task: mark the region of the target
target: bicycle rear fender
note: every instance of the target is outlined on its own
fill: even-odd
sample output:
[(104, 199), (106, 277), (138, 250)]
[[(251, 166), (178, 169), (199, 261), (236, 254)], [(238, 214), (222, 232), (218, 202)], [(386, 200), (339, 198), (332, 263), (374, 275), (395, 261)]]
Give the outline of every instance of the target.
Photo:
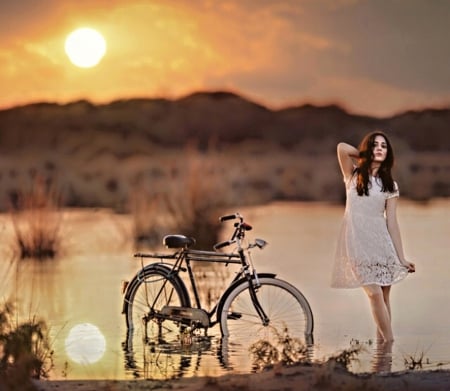
[(146, 276), (148, 272), (153, 271), (157, 271), (168, 276), (170, 275), (170, 279), (177, 280), (180, 285), (184, 291), (186, 297), (189, 297), (187, 290), (184, 283), (181, 279), (177, 274), (171, 274), (172, 269), (165, 265), (158, 263), (155, 263), (147, 265), (142, 269), (140, 269), (128, 284), (125, 291), (124, 296), (122, 310), (122, 314), (126, 314), (128, 303), (130, 299), (130, 295), (133, 290), (140, 282), (140, 280)]
[[(231, 284), (228, 288), (224, 293), (220, 299), (220, 301), (217, 307), (217, 311), (216, 313), (218, 317), (222, 310), (224, 303), (231, 291), (232, 291), (236, 288), (235, 287), (243, 283), (247, 283), (247, 278), (243, 277)], [(257, 273), (258, 280), (260, 278), (275, 278), (277, 274), (269, 273)]]

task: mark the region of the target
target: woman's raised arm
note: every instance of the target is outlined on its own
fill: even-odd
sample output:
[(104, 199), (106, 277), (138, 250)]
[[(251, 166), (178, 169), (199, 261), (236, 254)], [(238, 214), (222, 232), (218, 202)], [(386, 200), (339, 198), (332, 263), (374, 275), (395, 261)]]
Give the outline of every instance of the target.
[(356, 161), (359, 157), (359, 153), (358, 149), (349, 144), (341, 142), (337, 146), (337, 155), (341, 171), (345, 179), (349, 178), (352, 174), (355, 166), (356, 165)]

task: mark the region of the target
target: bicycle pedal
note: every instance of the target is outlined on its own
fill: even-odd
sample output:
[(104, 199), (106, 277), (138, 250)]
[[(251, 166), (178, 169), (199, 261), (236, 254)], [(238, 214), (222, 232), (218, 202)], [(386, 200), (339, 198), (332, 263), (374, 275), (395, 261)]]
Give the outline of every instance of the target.
[(242, 314), (234, 312), (227, 314), (227, 318), (233, 320), (237, 320), (241, 318), (242, 316)]

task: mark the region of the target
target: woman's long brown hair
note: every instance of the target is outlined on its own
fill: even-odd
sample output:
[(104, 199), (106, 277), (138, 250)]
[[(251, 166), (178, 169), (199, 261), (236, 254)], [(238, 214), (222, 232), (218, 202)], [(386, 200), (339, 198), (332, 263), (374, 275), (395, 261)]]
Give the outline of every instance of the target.
[(392, 177), (391, 171), (394, 164), (394, 157), (392, 145), (384, 132), (380, 131), (375, 131), (366, 135), (358, 147), (359, 153), (358, 165), (354, 173), (356, 176), (356, 188), (359, 196), (369, 195), (369, 189), (371, 185), (370, 176), (371, 170), (371, 166), (374, 157), (373, 153), (373, 149), (375, 145), (375, 138), (378, 136), (382, 136), (386, 140), (387, 148), (387, 152), (386, 159), (381, 163), (377, 174), (381, 180), (382, 184), (382, 192), (394, 192), (394, 181)]

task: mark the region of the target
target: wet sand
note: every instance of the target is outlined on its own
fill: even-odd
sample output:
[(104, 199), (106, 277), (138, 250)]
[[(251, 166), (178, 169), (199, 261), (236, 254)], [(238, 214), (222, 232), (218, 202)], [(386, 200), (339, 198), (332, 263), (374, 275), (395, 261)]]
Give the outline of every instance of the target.
[(371, 389), (376, 390), (443, 391), (450, 390), (450, 371), (439, 370), (433, 371), (417, 371), (383, 374), (352, 374), (331, 361), (324, 364), (302, 365), (287, 367), (275, 367), (265, 372), (254, 374), (230, 375), (218, 377), (199, 377), (160, 381), (149, 380), (107, 381), (84, 380), (72, 381), (40, 381), (34, 382), (38, 391), (64, 391), (68, 390), (83, 391), (90, 391), (109, 390), (114, 391), (137, 390), (161, 390), (166, 389), (190, 391), (205, 390), (256, 390), (260, 391), (269, 390), (310, 390), (314, 389), (327, 390), (352, 390)]

